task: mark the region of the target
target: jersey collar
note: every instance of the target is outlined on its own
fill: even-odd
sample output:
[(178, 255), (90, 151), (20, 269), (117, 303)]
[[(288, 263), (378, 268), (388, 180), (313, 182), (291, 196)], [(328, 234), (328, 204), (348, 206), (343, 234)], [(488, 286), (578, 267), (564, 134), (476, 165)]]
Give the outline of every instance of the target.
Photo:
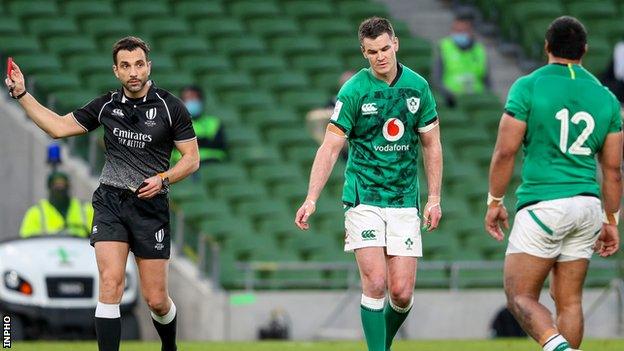
[[(141, 100), (142, 103), (144, 103), (155, 98), (155, 93), (156, 87), (153, 81), (149, 79), (148, 83), (150, 86), (147, 93), (146, 94)], [(118, 93), (116, 97), (116, 100), (122, 103), (124, 103), (133, 100), (125, 96), (124, 92), (123, 87), (119, 89), (118, 88)]]

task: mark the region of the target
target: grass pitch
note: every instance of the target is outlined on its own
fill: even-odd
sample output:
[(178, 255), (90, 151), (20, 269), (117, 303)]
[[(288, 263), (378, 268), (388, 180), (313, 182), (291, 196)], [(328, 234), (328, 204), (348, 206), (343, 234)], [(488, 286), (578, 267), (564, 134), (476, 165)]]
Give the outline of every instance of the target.
[[(366, 351), (364, 342), (263, 342), (245, 343), (233, 342), (229, 343), (205, 342), (182, 342), (178, 344), (179, 351)], [(509, 340), (487, 340), (483, 341), (467, 340), (441, 341), (397, 341), (393, 347), (393, 351), (499, 351), (536, 351), (542, 349), (534, 342), (527, 339), (511, 339)], [(19, 351), (97, 351), (96, 341), (92, 342), (13, 342), (12, 349)], [(581, 345), (584, 351), (598, 350), (603, 351), (619, 351), (624, 350), (624, 339), (620, 340), (587, 340)], [(122, 342), (121, 351), (160, 351), (160, 344), (153, 342)]]

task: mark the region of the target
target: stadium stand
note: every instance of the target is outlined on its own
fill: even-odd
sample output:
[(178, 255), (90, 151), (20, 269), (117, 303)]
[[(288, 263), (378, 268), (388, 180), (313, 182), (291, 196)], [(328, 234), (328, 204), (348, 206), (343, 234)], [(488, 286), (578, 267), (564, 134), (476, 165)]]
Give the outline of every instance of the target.
[[(9, 0), (0, 3), (0, 11), (9, 15), (0, 24), (0, 54), (14, 57), (35, 87), (35, 94), (60, 112), (68, 112), (97, 95), (119, 86), (111, 71), (110, 48), (119, 37), (131, 34), (145, 38), (154, 48), (152, 77), (157, 85), (174, 92), (193, 82), (205, 89), (207, 108), (227, 125), (230, 159), (227, 163), (210, 165), (200, 170), (200, 181), (190, 179), (171, 187), (172, 210), (184, 217), (175, 216), (173, 225), (184, 229), (184, 252), (195, 258), (202, 236), (219, 245), (221, 281), (225, 288), (243, 288), (246, 277), (237, 263), (255, 261), (288, 262), (353, 262), (341, 249), (344, 234), (340, 199), (345, 163), (339, 160), (318, 204), (310, 232), (300, 233), (291, 222), (298, 204), (305, 197), (308, 175), (317, 144), (303, 130), (305, 110), (325, 104), (336, 90), (335, 82), (342, 71), (366, 67), (357, 43), (356, 29), (362, 19), (374, 15), (388, 16), (384, 5), (366, 0), (193, 1), (189, 0), (116, 1), (112, 0), (31, 1)], [(502, 108), (499, 97), (492, 94), (462, 97), (457, 110), (440, 109), (443, 147), (445, 151), (445, 176), (443, 199), (444, 219), (437, 233), (424, 233), (425, 262), (441, 261), (446, 264), (419, 271), (418, 287), (448, 287), (451, 262), (503, 260), (504, 247), (488, 238), (482, 228), (482, 215), (485, 210), (486, 176), (497, 124)], [(613, 3), (613, 11), (601, 12), (588, 1), (492, 1), (463, 1), (481, 8), (485, 18), (500, 24), (503, 35), (522, 44), (529, 57), (539, 58), (544, 24), (566, 9), (586, 20), (592, 34), (589, 67), (604, 67), (614, 39), (624, 35), (624, 25), (616, 19), (622, 17), (624, 2)], [(346, 270), (279, 271), (272, 264), (256, 271), (255, 279), (264, 281), (264, 287), (345, 287)], [(404, 22), (393, 20), (401, 42), (399, 60), (428, 78), (431, 59), (431, 42), (411, 35)], [(502, 286), (500, 270), (474, 270), (460, 276), (461, 287)], [(94, 139), (86, 135), (70, 141), (76, 155), (87, 159), (96, 170), (102, 166), (101, 157), (90, 157), (89, 146), (94, 147)], [(611, 277), (597, 275), (591, 283), (601, 285)], [(15, 33), (28, 33), (16, 39)], [(508, 207), (515, 201), (510, 197)]]

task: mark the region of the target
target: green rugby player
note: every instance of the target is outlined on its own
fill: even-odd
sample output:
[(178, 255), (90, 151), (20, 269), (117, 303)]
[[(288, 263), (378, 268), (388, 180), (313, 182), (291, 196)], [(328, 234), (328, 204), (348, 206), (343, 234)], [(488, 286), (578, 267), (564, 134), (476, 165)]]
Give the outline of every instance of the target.
[[(499, 128), (498, 137), (491, 164), (489, 181), (488, 210), (485, 219), (486, 230), (497, 240), (503, 240), (504, 235), (499, 224), (508, 227), (508, 216), (502, 201), (513, 171), (515, 156), (521, 145), (524, 153), (521, 184), (517, 190), (517, 212), (507, 248), (504, 271), (504, 284), (509, 308), (527, 333), (543, 346), (546, 351), (574, 350), (580, 347), (583, 334), (582, 289), (590, 258), (595, 250), (604, 258), (618, 251), (619, 235), (617, 227), (622, 189), (621, 175), (622, 141), (620, 105), (612, 93), (581, 65), (581, 60), (587, 49), (587, 34), (583, 25), (575, 18), (564, 16), (552, 21), (546, 33), (545, 49), (548, 55), (548, 64), (517, 80), (511, 87)], [(557, 316), (554, 321), (548, 309), (538, 302), (543, 283), (551, 272), (550, 291), (556, 305)], [(596, 180), (596, 158), (600, 164), (602, 172), (602, 187)]]
[[(442, 168), (442, 154), (435, 101), (426, 79), (397, 62), (396, 55), (400, 45), (388, 20), (377, 17), (366, 19), (359, 27), (359, 38), (363, 55), (370, 62), (370, 68), (363, 69), (345, 83), (338, 94), (336, 106), (312, 167), (307, 197), (296, 215), (295, 222), (300, 229), (309, 229), (308, 218), (315, 212), (315, 204), (345, 143), (349, 142), (349, 156), (345, 174), (343, 197), (345, 209), (345, 251), (354, 251), (362, 279), (361, 319), (369, 351), (389, 351), (394, 336), (412, 308), (417, 258), (422, 256), (419, 210), (419, 189), (417, 171), (419, 142), (422, 147), (428, 186), (428, 201), (424, 208), (423, 218), (429, 230), (436, 229), (441, 218), (440, 199)], [(390, 294), (386, 305), (386, 288)]]

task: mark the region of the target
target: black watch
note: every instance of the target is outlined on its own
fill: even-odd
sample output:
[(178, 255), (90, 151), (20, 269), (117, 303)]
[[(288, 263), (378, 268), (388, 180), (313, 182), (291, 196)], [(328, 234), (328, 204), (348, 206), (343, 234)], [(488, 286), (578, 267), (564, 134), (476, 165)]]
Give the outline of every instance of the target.
[(163, 188), (164, 187), (168, 187), (170, 185), (169, 181), (169, 177), (165, 175), (164, 171), (163, 173), (159, 173), (158, 175), (161, 179)]

